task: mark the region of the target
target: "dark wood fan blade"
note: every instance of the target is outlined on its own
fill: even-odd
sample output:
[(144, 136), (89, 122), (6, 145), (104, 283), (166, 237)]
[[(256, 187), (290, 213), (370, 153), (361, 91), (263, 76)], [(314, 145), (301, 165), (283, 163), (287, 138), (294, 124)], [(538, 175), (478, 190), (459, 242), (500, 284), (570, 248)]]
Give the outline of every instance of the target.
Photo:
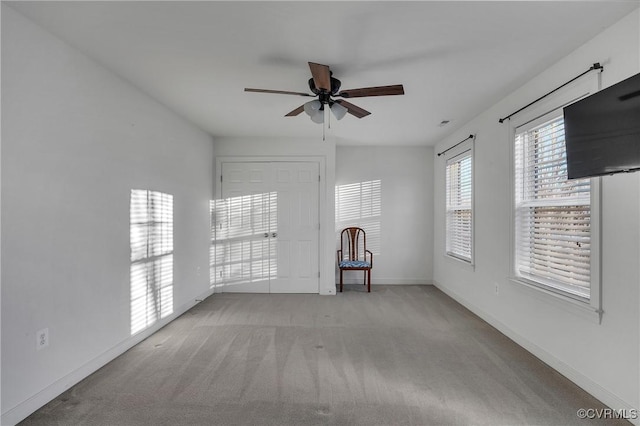
[(359, 107), (344, 100), (335, 100), (335, 102), (341, 105), (346, 108), (347, 108), (348, 112), (349, 113), (357, 117), (358, 118), (362, 118), (366, 116), (371, 114), (370, 112), (363, 109)]
[(343, 90), (337, 95), (345, 98), (366, 97), (375, 96), (404, 95), (404, 90), (403, 85), (399, 85), (383, 86), (373, 87), (354, 89)]
[(320, 90), (324, 90), (330, 93), (331, 89), (330, 71), (329, 66), (310, 62), (308, 62), (310, 69), (316, 88)]
[(293, 110), (285, 115), (286, 117), (289, 116), (296, 116), (303, 112), (304, 110), (304, 105), (301, 105), (301, 106)]
[(278, 94), (296, 95), (301, 96), (312, 97), (315, 95), (311, 95), (307, 93), (301, 92), (286, 91), (274, 90), (261, 89), (249, 88), (245, 88), (244, 91), (247, 92), (267, 93)]

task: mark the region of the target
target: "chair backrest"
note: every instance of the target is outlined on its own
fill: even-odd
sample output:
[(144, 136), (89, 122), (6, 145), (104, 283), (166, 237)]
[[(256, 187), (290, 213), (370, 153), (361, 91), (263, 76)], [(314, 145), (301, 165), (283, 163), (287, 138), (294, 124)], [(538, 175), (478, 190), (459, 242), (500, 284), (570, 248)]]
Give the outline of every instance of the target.
[(359, 260), (364, 260), (366, 252), (366, 233), (362, 228), (356, 227), (349, 227), (341, 230), (340, 241), (340, 248), (342, 252), (342, 260), (348, 260), (352, 261)]

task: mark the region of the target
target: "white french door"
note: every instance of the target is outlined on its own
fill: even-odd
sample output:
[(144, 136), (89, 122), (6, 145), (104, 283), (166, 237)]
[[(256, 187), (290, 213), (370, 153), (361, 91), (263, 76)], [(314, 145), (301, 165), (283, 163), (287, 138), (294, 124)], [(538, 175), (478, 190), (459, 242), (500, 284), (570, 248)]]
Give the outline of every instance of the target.
[(216, 228), (222, 237), (216, 241), (216, 260), (225, 264), (218, 269), (216, 280), (223, 281), (223, 292), (294, 293), (319, 293), (319, 267), (318, 263), (319, 249), (319, 166), (317, 162), (222, 162), (221, 193), (227, 217), (218, 214)]

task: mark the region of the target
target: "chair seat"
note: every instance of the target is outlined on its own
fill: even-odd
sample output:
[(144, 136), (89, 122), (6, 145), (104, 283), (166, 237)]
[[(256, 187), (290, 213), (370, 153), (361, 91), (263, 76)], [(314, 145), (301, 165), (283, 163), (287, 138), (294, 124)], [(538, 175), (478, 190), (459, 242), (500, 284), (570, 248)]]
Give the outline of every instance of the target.
[(339, 263), (339, 267), (342, 268), (370, 268), (371, 266), (370, 262), (362, 261), (356, 260), (358, 261), (342, 261)]

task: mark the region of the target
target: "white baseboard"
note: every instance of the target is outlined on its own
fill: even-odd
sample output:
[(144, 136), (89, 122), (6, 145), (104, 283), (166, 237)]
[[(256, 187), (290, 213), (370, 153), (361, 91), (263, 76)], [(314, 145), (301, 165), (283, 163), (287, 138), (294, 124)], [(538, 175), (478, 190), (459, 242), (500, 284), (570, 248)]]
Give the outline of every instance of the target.
[[(476, 306), (457, 293), (441, 285), (438, 281), (434, 281), (433, 285), (459, 303), (468, 309), (539, 359), (609, 407), (615, 410), (624, 410), (628, 413), (636, 413), (640, 412), (638, 407), (633, 407), (632, 403), (627, 402), (623, 400), (591, 379), (524, 337), (514, 331), (506, 325), (489, 314), (480, 309)], [(632, 424), (640, 426), (640, 419), (628, 419)], [(587, 409), (591, 407), (583, 407)]]
[(174, 310), (173, 314), (163, 319), (149, 328), (124, 340), (60, 379), (54, 382), (31, 397), (3, 413), (0, 418), (0, 425), (7, 426), (15, 425), (74, 385), (90, 375), (137, 344), (144, 340), (208, 297), (213, 294), (213, 290), (208, 290), (198, 297)]

